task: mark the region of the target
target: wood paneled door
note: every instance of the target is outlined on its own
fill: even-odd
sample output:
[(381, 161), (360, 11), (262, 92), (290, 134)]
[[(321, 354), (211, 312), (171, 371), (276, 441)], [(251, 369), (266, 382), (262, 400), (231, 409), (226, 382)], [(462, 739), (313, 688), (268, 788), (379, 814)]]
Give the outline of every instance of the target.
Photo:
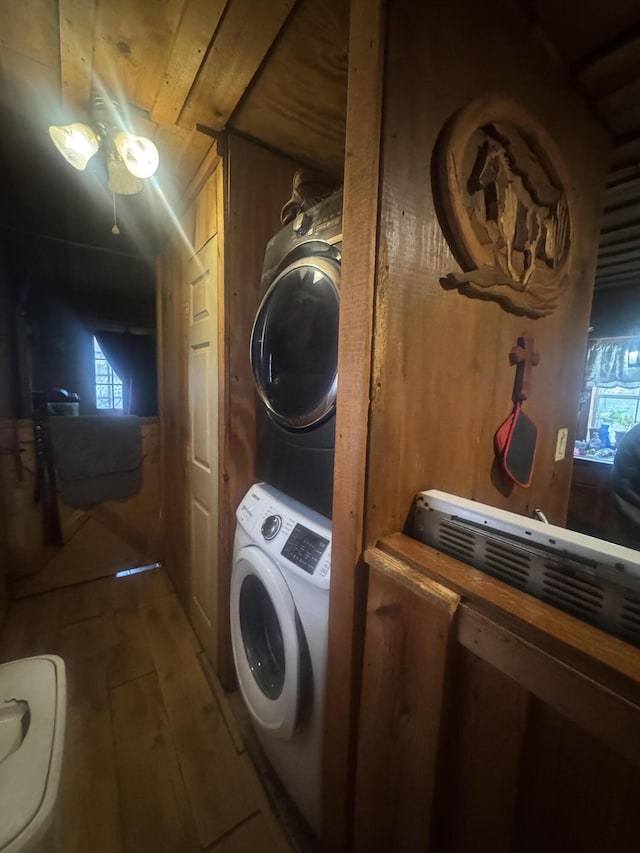
[[(191, 576), (190, 603), (190, 618), (211, 661), (217, 666), (218, 557), (219, 439), (219, 367), (218, 334), (219, 327), (218, 284), (220, 280), (220, 245), (217, 230), (213, 225), (210, 231), (215, 231), (187, 264), (189, 441), (188, 457)], [(211, 218), (215, 223), (215, 204), (212, 204)], [(217, 181), (219, 175), (215, 172), (209, 180)]]

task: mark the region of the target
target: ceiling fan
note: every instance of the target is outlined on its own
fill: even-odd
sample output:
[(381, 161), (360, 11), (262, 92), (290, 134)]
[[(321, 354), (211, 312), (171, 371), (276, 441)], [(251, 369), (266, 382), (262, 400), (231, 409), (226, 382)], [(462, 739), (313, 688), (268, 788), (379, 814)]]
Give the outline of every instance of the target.
[(114, 194), (127, 195), (139, 193), (143, 188), (143, 180), (151, 177), (156, 172), (159, 165), (159, 155), (156, 145), (149, 139), (127, 131), (118, 103), (102, 97), (96, 97), (91, 109), (88, 123), (76, 122), (63, 126), (49, 126), (49, 135), (58, 150), (69, 164), (80, 171), (85, 169), (90, 159), (100, 150), (105, 158), (107, 167), (109, 188)]

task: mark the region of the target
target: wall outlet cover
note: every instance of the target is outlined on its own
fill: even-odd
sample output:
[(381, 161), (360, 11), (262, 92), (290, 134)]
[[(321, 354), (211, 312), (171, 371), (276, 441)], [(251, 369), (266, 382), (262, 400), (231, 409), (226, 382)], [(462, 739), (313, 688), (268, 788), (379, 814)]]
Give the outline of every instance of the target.
[(562, 428), (558, 430), (556, 444), (555, 455), (554, 459), (556, 462), (564, 459), (566, 454), (566, 448), (568, 436), (568, 428)]

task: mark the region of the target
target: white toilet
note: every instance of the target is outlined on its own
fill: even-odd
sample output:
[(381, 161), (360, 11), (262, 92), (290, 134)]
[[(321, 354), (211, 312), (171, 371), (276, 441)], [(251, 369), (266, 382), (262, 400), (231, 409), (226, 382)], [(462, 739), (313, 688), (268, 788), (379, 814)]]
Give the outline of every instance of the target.
[(55, 817), (63, 751), (66, 715), (66, 678), (64, 662), (58, 656), (40, 656), (15, 661), (0, 665), (0, 853), (48, 853), (55, 850)]

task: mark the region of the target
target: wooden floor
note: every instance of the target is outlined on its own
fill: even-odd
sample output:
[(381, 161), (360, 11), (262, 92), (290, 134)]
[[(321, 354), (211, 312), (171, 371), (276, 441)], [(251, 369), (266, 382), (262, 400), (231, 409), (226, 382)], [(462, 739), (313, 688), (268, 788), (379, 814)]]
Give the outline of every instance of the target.
[(221, 853), (290, 853), (292, 844), (274, 816), (214, 672), (203, 670), (201, 648), (162, 569), (116, 578), (106, 578), (16, 600), (9, 611), (0, 642), (1, 661), (45, 653), (57, 653), (66, 661), (68, 684), (68, 712), (64, 763), (60, 794), (59, 842), (63, 853), (147, 853), (185, 853), (209, 849)]

